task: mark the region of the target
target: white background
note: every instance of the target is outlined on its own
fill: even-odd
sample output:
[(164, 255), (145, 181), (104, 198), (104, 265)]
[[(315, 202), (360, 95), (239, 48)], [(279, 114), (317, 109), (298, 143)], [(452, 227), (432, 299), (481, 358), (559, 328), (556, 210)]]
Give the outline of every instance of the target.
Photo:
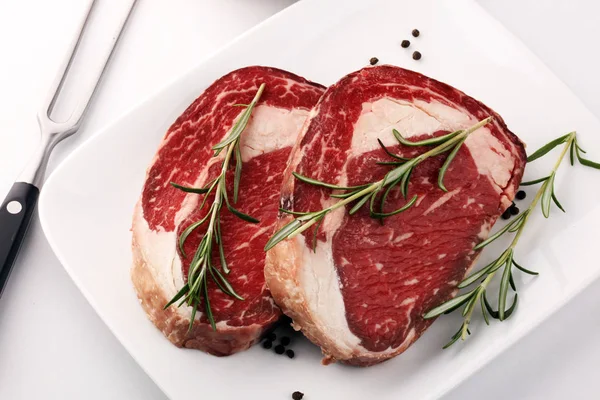
[[(0, 399), (165, 399), (163, 395), (126, 352), (84, 299), (55, 258), (36, 219), (0, 303)], [(77, 136), (56, 148), (49, 171), (72, 150), (106, 124), (112, 121), (178, 75), (194, 66), (237, 35), (291, 3), (295, 0), (140, 0), (84, 126)], [(0, 198), (7, 192), (37, 143), (38, 136), (35, 115), (84, 10), (84, 0), (28, 0), (0, 2)], [(541, 326), (448, 395), (447, 399), (468, 399), (483, 396), (488, 399), (522, 398), (530, 399), (600, 398), (597, 382), (597, 361), (600, 357), (600, 317), (597, 312), (600, 301), (600, 282), (596, 282)], [(600, 26), (597, 22), (600, 4), (587, 0), (477, 0), (490, 12), (534, 50), (572, 89), (595, 114), (600, 117), (600, 59), (597, 48)], [(125, 1), (99, 0), (88, 42), (75, 70), (77, 87), (94, 59), (102, 55), (102, 43), (92, 38), (109, 36)], [(600, 149), (590, 150), (594, 159), (600, 159)]]

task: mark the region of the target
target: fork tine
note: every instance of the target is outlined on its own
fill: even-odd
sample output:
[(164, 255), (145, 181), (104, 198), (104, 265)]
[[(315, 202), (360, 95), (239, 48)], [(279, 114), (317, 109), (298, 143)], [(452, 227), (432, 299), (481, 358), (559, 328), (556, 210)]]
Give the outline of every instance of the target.
[(91, 101), (107, 68), (108, 64), (114, 53), (115, 48), (130, 17), (137, 0), (131, 0), (131, 4), (112, 39), (110, 49), (103, 60), (99, 64), (94, 72), (95, 83), (87, 92), (83, 93), (75, 108), (69, 118), (64, 123), (57, 123), (51, 120), (49, 116), (60, 92), (76, 53), (96, 0), (91, 0), (87, 12), (80, 29), (79, 34), (71, 46), (71, 53), (65, 60), (51, 89), (44, 107), (48, 107), (43, 111), (43, 117), (55, 125), (60, 125), (63, 131), (76, 131), (79, 127)]
[(89, 19), (95, 0), (91, 0), (88, 5), (85, 16), (80, 25), (78, 34), (72, 42), (67, 52), (67, 55), (60, 66), (48, 92), (46, 99), (42, 105), (39, 113), (38, 114), (38, 118), (46, 120), (50, 119), (49, 115), (51, 114), (61, 89), (65, 81), (66, 77), (74, 58), (81, 40), (86, 25)]
[(95, 82), (94, 86), (88, 91), (90, 92), (84, 94), (81, 100), (71, 116), (66, 123), (72, 123), (75, 128), (79, 126), (89, 106), (91, 100), (98, 88), (101, 80), (114, 53), (118, 42), (128, 21), (131, 16), (137, 0), (130, 0), (131, 4), (126, 14), (121, 22), (115, 35), (113, 36), (110, 49), (106, 55), (104, 61), (98, 67), (96, 71)]

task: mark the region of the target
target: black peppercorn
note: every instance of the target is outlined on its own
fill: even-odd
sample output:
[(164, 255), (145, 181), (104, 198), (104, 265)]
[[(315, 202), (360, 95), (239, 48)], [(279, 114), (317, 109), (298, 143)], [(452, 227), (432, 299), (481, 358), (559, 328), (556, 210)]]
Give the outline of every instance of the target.
[(289, 337), (285, 337), (285, 336), (281, 338), (280, 343), (284, 346), (288, 346), (290, 344), (291, 340)]
[(420, 60), (422, 56), (420, 52), (416, 51), (415, 51), (412, 56), (413, 59), (416, 60)]
[(376, 65), (379, 61), (377, 57), (372, 57), (370, 60), (370, 65)]
[(419, 37), (420, 35), (420, 31), (417, 29), (413, 29), (412, 34), (415, 37)]
[(289, 349), (287, 351), (286, 349), (286, 354), (290, 359), (294, 358), (295, 354), (293, 350)]
[(269, 340), (267, 340), (263, 342), (262, 346), (266, 349), (270, 349), (272, 346), (272, 342)]
[(410, 45), (410, 41), (408, 40), (403, 40), (401, 43), (401, 47), (404, 48), (408, 48)]
[(509, 208), (509, 210), (511, 215), (515, 215), (519, 214), (520, 211), (519, 208), (514, 205)]
[(280, 355), (284, 353), (285, 351), (285, 347), (283, 345), (279, 344), (280, 345), (275, 346), (274, 350), (276, 353)]
[(518, 200), (522, 200), (526, 198), (526, 192), (522, 190), (521, 190), (517, 192), (516, 197)]
[(273, 341), (277, 340), (276, 339), (276, 335), (273, 331), (272, 333), (270, 333), (266, 336), (266, 340)]
[(296, 391), (294, 393), (293, 391), (292, 398), (294, 400), (302, 400), (304, 396), (304, 394), (302, 392)]
[(502, 219), (507, 220), (509, 219), (511, 215), (510, 208), (506, 210), (505, 210), (503, 214), (502, 215)]

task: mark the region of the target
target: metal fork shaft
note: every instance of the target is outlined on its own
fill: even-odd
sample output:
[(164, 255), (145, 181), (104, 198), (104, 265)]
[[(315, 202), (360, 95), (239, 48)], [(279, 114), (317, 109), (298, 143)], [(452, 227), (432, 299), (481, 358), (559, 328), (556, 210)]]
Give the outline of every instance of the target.
[(44, 179), (46, 168), (52, 151), (59, 142), (77, 131), (89, 106), (90, 101), (94, 94), (110, 60), (117, 42), (137, 0), (132, 0), (131, 6), (121, 24), (118, 32), (112, 39), (112, 46), (102, 63), (95, 71), (95, 83), (79, 102), (72, 114), (66, 122), (59, 123), (52, 120), (49, 116), (58, 97), (76, 53), (95, 1), (91, 0), (78, 36), (71, 46), (71, 51), (63, 63), (61, 69), (52, 85), (51, 90), (38, 115), (41, 135), (41, 142), (36, 152), (0, 206), (0, 298), (24, 239), (34, 211)]

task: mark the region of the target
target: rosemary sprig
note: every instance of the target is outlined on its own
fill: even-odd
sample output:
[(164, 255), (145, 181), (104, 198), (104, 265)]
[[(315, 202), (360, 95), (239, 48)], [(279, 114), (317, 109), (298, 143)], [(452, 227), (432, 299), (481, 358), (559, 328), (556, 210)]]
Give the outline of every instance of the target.
[[(425, 319), (434, 318), (440, 315), (452, 312), (464, 306), (462, 313), (464, 319), (461, 326), (444, 348), (451, 346), (459, 339), (465, 340), (470, 333), (469, 326), (475, 309), (479, 303), (485, 323), (489, 325), (488, 313), (492, 318), (502, 321), (510, 317), (516, 309), (518, 299), (517, 290), (513, 277), (513, 266), (525, 273), (532, 275), (539, 274), (523, 267), (516, 262), (514, 258), (515, 248), (533, 211), (540, 202), (543, 216), (549, 218), (552, 200), (561, 211), (565, 211), (555, 195), (554, 184), (556, 173), (568, 150), (570, 150), (570, 161), (573, 166), (575, 155), (582, 165), (600, 170), (600, 164), (593, 162), (582, 157), (580, 153), (586, 153), (577, 143), (576, 132), (572, 132), (550, 142), (529, 156), (527, 161), (531, 162), (543, 156), (561, 144), (566, 143), (550, 174), (545, 177), (521, 184), (525, 185), (542, 184), (529, 207), (508, 224), (484, 241), (475, 246), (473, 250), (480, 250), (508, 232), (516, 233), (510, 245), (503, 251), (499, 257), (481, 269), (472, 274), (459, 283), (458, 288), (463, 289), (481, 280), (478, 286), (432, 309), (424, 315)], [(486, 296), (487, 287), (501, 269), (502, 271), (498, 299), (498, 310), (493, 309)], [(507, 299), (510, 287), (515, 293), (512, 304), (507, 308)]]
[[(228, 196), (226, 186), (226, 175), (233, 157), (236, 161), (234, 177), (233, 203), (237, 202), (242, 168), (242, 161), (240, 147), (240, 138), (250, 119), (252, 111), (259, 100), (265, 88), (265, 84), (261, 84), (254, 98), (242, 113), (227, 137), (221, 142), (213, 147), (215, 157), (225, 150), (225, 156), (221, 166), (220, 174), (203, 188), (191, 188), (172, 183), (173, 187), (188, 193), (202, 194), (205, 196), (199, 209), (203, 209), (210, 195), (214, 192), (214, 198), (207, 214), (200, 220), (192, 224), (181, 233), (178, 241), (178, 245), (183, 257), (187, 257), (184, 250), (184, 245), (190, 234), (208, 221), (208, 226), (198, 246), (190, 264), (187, 282), (173, 298), (165, 305), (165, 309), (180, 300), (178, 307), (184, 304), (193, 307), (188, 330), (192, 329), (195, 318), (200, 302), (204, 300), (205, 311), (212, 328), (216, 331), (216, 326), (211, 307), (208, 292), (208, 280), (209, 276), (224, 293), (239, 300), (244, 300), (234, 289), (226, 277), (230, 271), (224, 254), (220, 215), (223, 204), (231, 212), (242, 220), (253, 223), (260, 221), (236, 209), (231, 203)], [(214, 248), (218, 249), (220, 264), (220, 269), (213, 264), (212, 257)]]
[[(417, 142), (412, 142), (403, 138), (397, 130), (392, 131), (399, 143), (408, 146), (439, 145), (413, 158), (405, 158), (391, 153), (379, 139), (379, 144), (389, 156), (398, 161), (384, 164), (396, 166), (381, 179), (382, 180), (357, 186), (346, 187), (320, 181), (294, 172), (294, 177), (301, 181), (312, 185), (340, 191), (331, 195), (331, 197), (342, 199), (331, 206), (321, 210), (312, 212), (296, 212), (280, 208), (280, 212), (287, 213), (297, 217), (284, 226), (273, 235), (264, 247), (266, 252), (284, 240), (290, 239), (309, 229), (312, 225), (321, 223), (327, 214), (352, 202), (357, 201), (349, 210), (350, 215), (354, 214), (368, 202), (371, 217), (381, 219), (401, 213), (414, 205), (417, 200), (417, 195), (408, 200), (408, 188), (410, 177), (415, 167), (427, 159), (451, 150), (439, 172), (438, 183), (440, 189), (447, 191), (443, 183), (444, 176), (448, 168), (461, 146), (470, 134), (489, 123), (493, 118), (489, 117), (466, 129), (453, 132), (446, 135)], [(392, 189), (399, 186), (402, 196), (408, 201), (402, 207), (390, 212), (384, 212), (384, 207), (387, 197)], [(313, 250), (316, 250), (316, 238), (317, 230), (315, 229), (313, 241)], [(378, 194), (383, 193), (378, 205), (375, 204)]]

